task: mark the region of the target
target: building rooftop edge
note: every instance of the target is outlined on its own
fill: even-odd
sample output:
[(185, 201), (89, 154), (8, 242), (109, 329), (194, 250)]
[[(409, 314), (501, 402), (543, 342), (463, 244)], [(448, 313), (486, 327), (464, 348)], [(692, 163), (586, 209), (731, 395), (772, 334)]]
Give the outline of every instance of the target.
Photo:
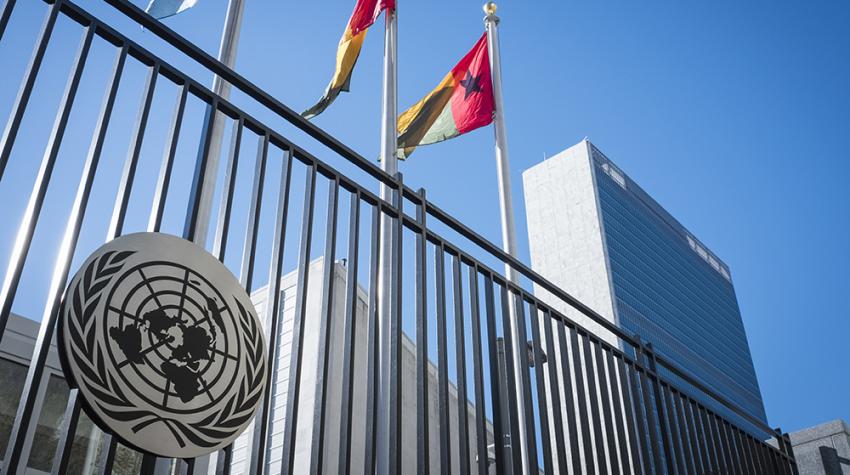
[(695, 251), (702, 249), (715, 260), (725, 271), (728, 275), (724, 275), (731, 283), (731, 271), (729, 265), (714, 252), (702, 241), (659, 203), (594, 144), (589, 139), (585, 138), (583, 140), (545, 159), (541, 162), (528, 168), (522, 172), (523, 176), (547, 161), (559, 157), (564, 153), (587, 142), (591, 159), (603, 164), (607, 164), (614, 169), (618, 179), (623, 181), (634, 196), (640, 200), (674, 231), (685, 239)]
[(835, 419), (807, 428), (792, 432), (789, 436), (793, 445), (801, 445), (813, 441), (837, 435), (843, 434), (850, 437), (850, 426), (842, 419)]

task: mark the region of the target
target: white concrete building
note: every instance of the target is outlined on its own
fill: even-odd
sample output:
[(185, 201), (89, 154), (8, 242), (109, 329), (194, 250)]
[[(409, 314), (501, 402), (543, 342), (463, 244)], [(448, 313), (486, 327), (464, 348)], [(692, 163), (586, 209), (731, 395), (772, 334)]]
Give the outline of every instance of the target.
[[(325, 282), (323, 257), (310, 263), (307, 291), (301, 378), (298, 410), (295, 473), (306, 473), (309, 468), (313, 429), (317, 376), (321, 373), (318, 367), (319, 323), (322, 292)], [(343, 321), (345, 306), (345, 292), (348, 270), (344, 264), (338, 261), (333, 264), (334, 280), (329, 351), (324, 450), (324, 472), (337, 473), (343, 351)], [(280, 306), (283, 317), (279, 328), (280, 354), (279, 369), (272, 382), (274, 395), (269, 456), (269, 474), (280, 474), (288, 384), (293, 320), (298, 292), (296, 271), (282, 277)], [(366, 404), (367, 292), (358, 284), (356, 310), (356, 327), (352, 410), (351, 473), (363, 473), (366, 445), (365, 434)], [(416, 471), (416, 355), (414, 343), (404, 334), (402, 352), (402, 412), (405, 420), (402, 426), (402, 460), (404, 474)], [(437, 400), (437, 367), (429, 361), (429, 426), (431, 474), (446, 473), (446, 467), (439, 467), (439, 436), (448, 432), (456, 436), (452, 441), (452, 471), (458, 474), (457, 445), (457, 390), (452, 383), (449, 388), (449, 431), (439, 427)], [(231, 474), (247, 474), (249, 469), (249, 449), (253, 435), (253, 423), (234, 443)], [(474, 470), (477, 457), (474, 406), (468, 401), (470, 470)], [(262, 321), (267, 315), (268, 292), (265, 287), (252, 293), (252, 298)], [(488, 445), (492, 443), (492, 434), (488, 423)], [(209, 469), (213, 474), (214, 461)]]

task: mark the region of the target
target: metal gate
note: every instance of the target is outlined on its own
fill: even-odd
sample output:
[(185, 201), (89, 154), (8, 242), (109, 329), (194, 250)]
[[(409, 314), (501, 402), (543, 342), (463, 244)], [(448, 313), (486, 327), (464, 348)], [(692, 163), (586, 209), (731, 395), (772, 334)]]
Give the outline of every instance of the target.
[[(391, 176), (127, 1), (103, 0), (125, 26), (142, 27), (159, 42), (157, 55), (69, 0), (6, 0), (0, 12), (0, 51), (16, 37), (10, 31), (31, 32), (32, 57), (22, 66), (17, 95), (11, 101), (0, 145), (0, 194), (3, 200), (3, 282), (0, 297), (0, 343), (12, 346), (27, 324), (16, 313), (42, 312), (30, 355), (19, 355), (27, 370), (4, 370), (6, 391), (20, 391), (19, 402), (11, 401), (3, 473), (23, 473), (25, 468), (52, 473), (119, 473), (167, 471), (233, 473), (374, 473), (379, 461), (392, 473), (559, 473), (798, 473), (787, 436), (745, 413), (657, 354), (637, 336), (627, 334), (427, 200), (425, 191), (406, 188), (401, 175)], [(162, 231), (198, 241), (199, 208), (204, 188), (215, 193), (217, 210), (210, 236), (199, 243), (233, 270), (247, 290), (261, 300), (271, 361), (269, 386), (239, 461), (231, 447), (203, 460), (160, 460), (134, 451), (90, 425), (76, 390), (64, 388), (50, 353), (59, 306), (70, 273), (101, 242), (135, 230)], [(389, 318), (390, 392), (385, 408), (377, 406), (378, 314)], [(383, 309), (377, 297), (380, 232), (391, 233), (392, 302)], [(210, 160), (211, 118), (223, 116), (229, 133), (214, 184), (204, 172)], [(214, 73), (230, 83), (256, 115), (213, 93), (203, 83)], [(554, 309), (564, 304), (600, 324), (605, 334), (594, 334)], [(61, 74), (62, 63), (70, 61), (65, 88), (54, 88), (56, 107), (51, 107), (48, 79)], [(43, 421), (51, 399), (64, 390), (64, 404), (52, 425)], [(378, 413), (387, 413), (388, 450), (378, 451)], [(305, 358), (305, 334), (315, 325), (315, 357)], [(73, 55), (50, 54), (72, 37), (79, 42)], [(519, 283), (509, 282), (497, 268), (507, 264), (522, 276)], [(167, 55), (192, 64), (183, 71), (160, 58)], [(515, 355), (513, 340), (528, 342), (528, 355)], [(285, 125), (275, 129), (255, 117), (261, 114)], [(312, 153), (286, 137), (303, 136)], [(32, 10), (44, 13), (40, 29), (32, 20)], [(392, 200), (380, 199), (381, 186), (390, 188)], [(311, 303), (311, 284), (319, 294), (318, 304)], [(41, 124), (48, 108), (52, 127)], [(99, 105), (90, 109), (88, 100), (98, 96)], [(309, 399), (312, 411), (298, 409)], [(535, 296), (532, 285), (548, 295)]]

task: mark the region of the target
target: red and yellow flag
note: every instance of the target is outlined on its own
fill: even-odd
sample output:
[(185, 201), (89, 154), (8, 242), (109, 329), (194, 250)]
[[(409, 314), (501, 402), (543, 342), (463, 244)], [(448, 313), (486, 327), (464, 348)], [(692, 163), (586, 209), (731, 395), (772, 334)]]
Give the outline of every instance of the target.
[(448, 73), (437, 87), (420, 101), (398, 117), (398, 159), (406, 159), (417, 146), (431, 144), (452, 138), (491, 123), (493, 119), (494, 105), (486, 32), (456, 66)]
[(393, 10), (395, 6), (395, 0), (357, 0), (355, 7), (338, 47), (335, 72), (322, 98), (313, 106), (301, 114), (308, 119), (314, 117), (324, 111), (335, 99), (341, 91), (348, 92), (352, 72), (359, 55), (367, 30), (384, 10)]

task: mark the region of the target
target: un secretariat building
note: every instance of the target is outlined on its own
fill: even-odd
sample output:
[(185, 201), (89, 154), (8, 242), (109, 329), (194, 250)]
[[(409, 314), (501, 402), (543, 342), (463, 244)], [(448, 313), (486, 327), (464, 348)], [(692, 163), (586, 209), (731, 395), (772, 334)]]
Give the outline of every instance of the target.
[[(623, 329), (653, 344), (657, 352), (675, 363), (698, 380), (757, 419), (766, 422), (766, 416), (729, 268), (714, 254), (593, 145), (585, 140), (523, 172), (523, 180), (532, 265), (535, 270)], [(609, 334), (609, 342), (617, 344), (612, 335), (584, 316), (553, 299), (555, 307), (599, 335)]]

